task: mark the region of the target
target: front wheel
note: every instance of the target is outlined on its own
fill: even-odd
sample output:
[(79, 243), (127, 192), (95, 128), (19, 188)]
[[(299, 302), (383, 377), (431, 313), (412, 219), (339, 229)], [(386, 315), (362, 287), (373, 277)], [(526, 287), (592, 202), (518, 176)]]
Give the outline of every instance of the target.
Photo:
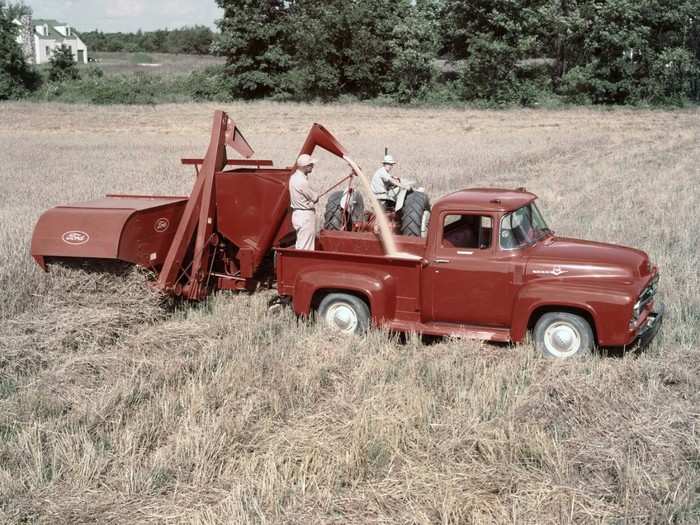
[(566, 359), (590, 354), (594, 345), (594, 337), (592, 329), (588, 321), (582, 317), (574, 314), (563, 312), (552, 312), (544, 314), (537, 322), (534, 329), (535, 348), (546, 356), (562, 359)]
[(370, 311), (366, 302), (357, 297), (349, 294), (341, 293), (331, 293), (324, 297), (319, 306), (318, 312), (319, 316), (327, 326), (333, 330), (347, 335), (356, 334), (361, 334), (367, 331), (370, 321)]
[(430, 202), (426, 193), (412, 191), (406, 197), (401, 213), (401, 234), (409, 236), (422, 237), (426, 237), (428, 223), (430, 216)]

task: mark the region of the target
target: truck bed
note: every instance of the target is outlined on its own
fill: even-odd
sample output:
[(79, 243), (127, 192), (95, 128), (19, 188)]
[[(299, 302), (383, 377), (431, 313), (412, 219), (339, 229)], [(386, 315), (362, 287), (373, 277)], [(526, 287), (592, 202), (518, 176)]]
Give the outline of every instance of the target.
[(370, 299), (373, 321), (378, 324), (398, 320), (417, 322), (420, 316), (420, 289), (422, 265), (421, 257), (425, 250), (425, 240), (399, 236), (396, 240), (400, 250), (415, 257), (391, 257), (384, 255), (383, 249), (377, 237), (370, 233), (338, 232), (322, 232), (316, 251), (303, 251), (291, 249), (279, 249), (277, 260), (277, 286), (279, 295), (292, 297), (295, 311), (306, 316), (314, 305), (314, 296), (318, 290), (351, 290)]
[[(352, 254), (375, 255), (384, 257), (385, 252), (381, 243), (377, 235), (367, 232), (345, 232), (322, 230), (318, 239), (316, 250), (341, 253)], [(421, 257), (425, 254), (426, 244), (426, 239), (408, 236), (395, 236), (394, 239), (400, 252), (411, 254)]]

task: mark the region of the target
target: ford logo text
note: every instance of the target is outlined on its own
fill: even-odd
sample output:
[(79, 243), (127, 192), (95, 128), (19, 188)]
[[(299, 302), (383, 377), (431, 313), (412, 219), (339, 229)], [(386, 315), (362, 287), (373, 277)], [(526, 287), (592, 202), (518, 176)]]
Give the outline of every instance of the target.
[(87, 233), (80, 231), (67, 231), (62, 236), (62, 240), (66, 243), (70, 245), (80, 245), (84, 244), (88, 242), (90, 237)]

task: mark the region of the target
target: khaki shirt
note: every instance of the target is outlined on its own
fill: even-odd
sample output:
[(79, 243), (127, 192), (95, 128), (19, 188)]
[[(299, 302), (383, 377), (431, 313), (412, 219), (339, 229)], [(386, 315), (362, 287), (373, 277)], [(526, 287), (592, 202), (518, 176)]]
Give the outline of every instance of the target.
[(315, 205), (319, 199), (319, 195), (312, 189), (308, 181), (308, 176), (301, 171), (297, 170), (291, 177), (289, 181), (290, 203), (291, 207), (296, 210), (315, 210)]
[(371, 190), (379, 200), (391, 198), (387, 192), (395, 186), (394, 179), (386, 170), (382, 165), (375, 173), (371, 181)]

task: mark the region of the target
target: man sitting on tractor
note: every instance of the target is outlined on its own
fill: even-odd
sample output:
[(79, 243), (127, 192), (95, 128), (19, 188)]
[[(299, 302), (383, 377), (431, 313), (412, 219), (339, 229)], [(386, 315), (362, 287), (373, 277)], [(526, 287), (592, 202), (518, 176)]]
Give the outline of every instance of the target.
[(375, 173), (371, 182), (371, 189), (377, 199), (384, 209), (393, 208), (396, 200), (397, 190), (404, 188), (399, 178), (391, 175), (391, 172), (396, 162), (392, 156), (388, 154), (385, 155), (381, 167)]

